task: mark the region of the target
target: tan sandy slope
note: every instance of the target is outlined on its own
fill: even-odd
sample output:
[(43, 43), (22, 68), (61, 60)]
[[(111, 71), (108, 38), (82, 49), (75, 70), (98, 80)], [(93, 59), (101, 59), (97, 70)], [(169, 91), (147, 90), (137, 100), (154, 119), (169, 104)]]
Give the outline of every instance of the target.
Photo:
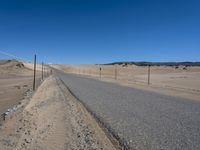
[[(1, 60), (0, 63), (0, 114), (4, 112), (11, 107), (13, 107), (13, 105), (15, 105), (22, 99), (24, 94), (27, 90), (32, 89), (33, 81), (33, 70), (30, 70), (33, 68), (26, 68), (23, 63), (15, 60)], [(41, 72), (37, 71), (36, 78), (37, 76), (36, 85), (38, 86), (40, 82), (41, 74)]]

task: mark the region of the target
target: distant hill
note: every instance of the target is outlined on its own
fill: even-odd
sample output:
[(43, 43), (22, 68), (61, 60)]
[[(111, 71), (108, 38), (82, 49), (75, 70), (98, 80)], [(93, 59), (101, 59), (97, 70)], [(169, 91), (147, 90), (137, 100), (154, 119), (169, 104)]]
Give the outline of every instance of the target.
[(200, 62), (147, 62), (143, 61), (139, 62), (133, 62), (135, 61), (131, 62), (126, 62), (127, 61), (123, 62), (115, 62), (107, 64), (104, 65), (116, 65), (114, 64), (123, 65), (130, 65), (145, 66), (149, 66), (147, 65), (156, 66), (200, 66)]
[(2, 67), (9, 68), (13, 68), (17, 69), (20, 68), (24, 68), (24, 64), (21, 62), (17, 60), (13, 59), (11, 60), (0, 60), (0, 66)]

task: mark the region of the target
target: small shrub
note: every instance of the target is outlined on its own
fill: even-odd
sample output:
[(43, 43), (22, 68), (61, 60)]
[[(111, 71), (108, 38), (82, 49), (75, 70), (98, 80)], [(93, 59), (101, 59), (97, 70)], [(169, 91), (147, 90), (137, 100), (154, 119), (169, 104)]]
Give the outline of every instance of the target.
[(186, 65), (184, 68), (183, 66), (183, 70), (187, 70), (187, 69)]
[(175, 66), (175, 69), (179, 69), (179, 66)]

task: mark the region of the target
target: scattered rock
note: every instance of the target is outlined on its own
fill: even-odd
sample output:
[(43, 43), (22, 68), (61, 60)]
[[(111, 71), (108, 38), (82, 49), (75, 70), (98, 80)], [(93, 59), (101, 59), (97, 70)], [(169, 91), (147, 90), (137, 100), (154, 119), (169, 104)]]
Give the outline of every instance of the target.
[(19, 63), (15, 65), (18, 67), (21, 68), (25, 67), (24, 66), (24, 64), (23, 63)]
[(23, 140), (28, 144), (30, 143), (30, 140), (26, 139)]
[(28, 85), (23, 85), (23, 87), (28, 87)]

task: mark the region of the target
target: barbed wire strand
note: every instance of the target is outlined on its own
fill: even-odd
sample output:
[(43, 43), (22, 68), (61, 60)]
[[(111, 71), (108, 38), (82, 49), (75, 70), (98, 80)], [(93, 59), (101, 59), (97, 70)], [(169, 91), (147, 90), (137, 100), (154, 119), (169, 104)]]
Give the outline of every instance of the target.
[(8, 53), (4, 51), (0, 50), (0, 54), (2, 54), (10, 57), (21, 61), (24, 62), (33, 62), (29, 60), (26, 60), (15, 55), (10, 53)]

